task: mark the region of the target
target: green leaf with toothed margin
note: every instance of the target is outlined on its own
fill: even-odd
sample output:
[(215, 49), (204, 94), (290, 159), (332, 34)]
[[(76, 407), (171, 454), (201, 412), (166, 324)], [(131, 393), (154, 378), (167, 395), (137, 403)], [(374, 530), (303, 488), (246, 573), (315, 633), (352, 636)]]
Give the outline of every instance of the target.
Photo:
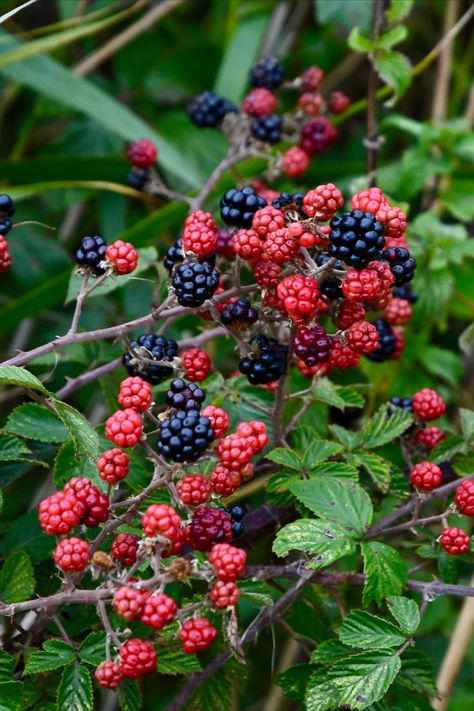
[(298, 550), (306, 552), (312, 556), (308, 567), (312, 569), (324, 568), (339, 559), (355, 552), (356, 548), (345, 530), (334, 524), (326, 521), (317, 521), (310, 519), (301, 519), (282, 528), (278, 533), (273, 544), (273, 551), (279, 556), (284, 556), (292, 550)]

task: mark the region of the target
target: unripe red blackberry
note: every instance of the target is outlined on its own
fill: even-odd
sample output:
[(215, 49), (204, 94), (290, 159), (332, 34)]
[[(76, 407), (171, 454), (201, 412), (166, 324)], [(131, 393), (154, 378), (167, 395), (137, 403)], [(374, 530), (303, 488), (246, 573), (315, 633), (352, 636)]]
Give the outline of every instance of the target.
[(117, 399), (120, 405), (124, 408), (131, 408), (140, 412), (146, 411), (151, 406), (153, 399), (151, 385), (138, 376), (131, 376), (120, 382), (119, 393)]
[(156, 147), (150, 139), (143, 138), (132, 143), (128, 151), (128, 158), (132, 165), (142, 169), (151, 167), (155, 163), (158, 152)]
[(114, 442), (117, 446), (127, 448), (135, 446), (139, 441), (142, 435), (143, 429), (143, 421), (139, 414), (134, 409), (126, 408), (123, 410), (119, 410), (109, 417), (105, 424), (105, 436), (110, 440)]
[(324, 77), (324, 71), (320, 67), (316, 66), (310, 66), (305, 70), (301, 76), (301, 84), (302, 88), (306, 91), (313, 91), (317, 90), (321, 83)]
[(459, 511), (463, 514), (469, 516), (474, 516), (474, 480), (463, 480), (457, 488), (455, 494), (455, 503)]
[(347, 344), (355, 353), (366, 354), (377, 350), (380, 346), (379, 334), (377, 328), (371, 323), (363, 321), (351, 325), (346, 333), (346, 338)]
[(219, 580), (216, 583), (210, 591), (209, 595), (212, 603), (212, 607), (216, 609), (225, 609), (228, 607), (234, 606), (237, 602), (240, 596), (240, 592), (237, 586), (234, 582), (226, 582)]
[(355, 301), (344, 301), (340, 306), (337, 312), (337, 314), (334, 320), (335, 325), (341, 330), (347, 330), (353, 323), (364, 321), (366, 313), (366, 311), (362, 303)]
[(253, 420), (252, 421), (239, 423), (236, 429), (236, 433), (245, 439), (254, 452), (258, 454), (267, 446), (268, 442), (267, 427), (263, 421)]
[(192, 382), (200, 382), (208, 377), (211, 367), (211, 360), (208, 354), (200, 348), (191, 348), (181, 353), (181, 358), (184, 371), (187, 379)]
[(131, 243), (124, 242), (121, 240), (117, 240), (108, 246), (105, 253), (106, 259), (109, 263), (113, 265), (115, 273), (120, 275), (132, 273), (137, 267), (139, 256), (137, 251)]
[(360, 364), (360, 354), (354, 352), (349, 346), (345, 345), (338, 339), (334, 339), (333, 346), (330, 353), (329, 364), (331, 367), (344, 369), (356, 367)]
[(177, 538), (181, 523), (181, 519), (174, 508), (166, 504), (151, 504), (146, 510), (142, 518), (142, 526), (146, 535), (152, 537), (158, 534), (164, 536), (172, 541)]
[(413, 395), (413, 410), (418, 417), (423, 421), (428, 421), (436, 419), (442, 416), (446, 410), (446, 404), (442, 397), (434, 390), (428, 388), (424, 388)]
[(376, 215), (382, 205), (386, 204), (386, 197), (380, 188), (376, 187), (373, 187), (359, 192), (352, 196), (351, 201), (352, 210), (353, 209), (361, 210), (365, 212), (370, 212), (375, 215)]
[(230, 426), (230, 419), (228, 413), (223, 409), (213, 405), (209, 405), (201, 411), (201, 415), (208, 418), (211, 422), (211, 426), (214, 431), (214, 439), (218, 439), (228, 433)]
[(138, 639), (130, 639), (121, 647), (119, 652), (123, 676), (127, 678), (136, 679), (148, 674), (156, 670), (156, 666), (157, 656), (153, 645), (149, 642)]
[(320, 113), (323, 108), (325, 103), (322, 94), (313, 92), (303, 92), (298, 99), (297, 104), (307, 116), (314, 116)]
[(113, 558), (121, 563), (125, 566), (128, 567), (132, 566), (137, 560), (137, 554), (140, 538), (138, 535), (125, 533), (120, 533), (115, 538), (112, 544), (111, 550)]
[(61, 540), (54, 550), (54, 557), (56, 565), (64, 572), (83, 572), (87, 567), (90, 560), (90, 548), (87, 541), (74, 537)]
[(299, 246), (298, 242), (288, 229), (283, 228), (270, 233), (267, 238), (263, 243), (261, 249), (261, 255), (263, 260), (279, 264), (285, 264), (290, 262), (297, 257)]
[(285, 308), (293, 322), (297, 324), (301, 324), (310, 321), (315, 315), (318, 309), (319, 297), (319, 287), (318, 283), (313, 277), (296, 274), (284, 278), (277, 288), (277, 295), (283, 301)]
[(97, 668), (94, 675), (96, 680), (101, 687), (105, 688), (116, 689), (120, 684), (123, 678), (121, 664), (110, 661), (104, 661)]
[(344, 200), (341, 191), (332, 183), (328, 183), (319, 186), (307, 192), (303, 201), (305, 213), (310, 217), (315, 217), (322, 221), (331, 220), (338, 209), (344, 205)]
[(182, 239), (182, 243), (183, 247), (187, 252), (191, 252), (201, 258), (208, 257), (214, 253), (217, 242), (217, 226), (211, 213), (200, 210), (193, 212), (186, 218)]
[(195, 511), (189, 530), (190, 542), (194, 549), (202, 551), (209, 551), (215, 543), (223, 542), (231, 540), (232, 536), (232, 523), (230, 515), (227, 512), (220, 509), (203, 506)]
[(243, 99), (242, 106), (243, 111), (251, 116), (256, 117), (272, 114), (276, 109), (278, 102), (277, 98), (274, 93), (265, 87), (258, 87), (251, 90), (249, 94)]
[(40, 502), (39, 507), (39, 521), (42, 528), (47, 534), (56, 535), (63, 535), (68, 533), (73, 528), (78, 525), (84, 513), (84, 506), (73, 493), (68, 493), (65, 491), (60, 491), (48, 497)]
[(234, 234), (232, 242), (235, 253), (243, 259), (246, 260), (251, 260), (259, 258), (261, 254), (263, 242), (257, 233), (252, 229), (242, 229)]
[(12, 261), (12, 257), (8, 249), (9, 246), (7, 241), (4, 236), (0, 234), (0, 274), (7, 272), (10, 269)]
[(412, 316), (412, 308), (410, 303), (408, 300), (397, 298), (393, 298), (384, 310), (384, 319), (392, 325), (399, 326), (403, 326), (408, 323)]
[(426, 461), (417, 464), (410, 472), (410, 481), (418, 490), (425, 492), (429, 492), (438, 487), (442, 481), (442, 471), (437, 465)]
[(377, 273), (374, 269), (367, 268), (360, 271), (350, 267), (347, 271), (342, 283), (342, 290), (346, 299), (350, 301), (371, 301), (379, 295), (382, 289), (382, 283)]
[(209, 482), (213, 491), (218, 494), (224, 496), (231, 496), (241, 484), (241, 476), (239, 471), (231, 470), (222, 465), (218, 465), (211, 473)]
[(189, 506), (198, 506), (207, 502), (210, 496), (211, 490), (211, 485), (209, 480), (204, 475), (197, 473), (192, 474), (187, 474), (177, 482), (176, 486), (179, 497), (182, 502)]
[(74, 494), (78, 500), (83, 504), (84, 509), (81, 518), (81, 522), (89, 527), (97, 527), (100, 523), (104, 523), (108, 519), (110, 502), (108, 496), (102, 492), (86, 477), (73, 477), (64, 487), (65, 492)]
[(381, 205), (376, 215), (376, 219), (384, 225), (384, 233), (388, 236), (394, 238), (402, 237), (407, 227), (407, 218), (405, 213), (400, 208), (392, 207), (387, 203)]
[(139, 619), (142, 614), (147, 596), (150, 594), (148, 590), (141, 590), (127, 586), (123, 586), (116, 591), (114, 595), (113, 602), (114, 607), (117, 613), (128, 622), (135, 619)]
[(295, 146), (285, 151), (282, 155), (282, 170), (285, 175), (291, 178), (298, 178), (304, 175), (308, 168), (310, 163), (310, 160), (307, 154), (300, 148)]
[(200, 652), (208, 648), (217, 636), (217, 631), (207, 619), (200, 617), (187, 620), (183, 625), (179, 633), (179, 636), (182, 643), (184, 652), (192, 654)]
[(337, 114), (341, 113), (347, 110), (351, 104), (351, 100), (347, 95), (342, 92), (338, 91), (331, 92), (328, 102), (328, 109), (330, 113)]
[(149, 625), (152, 629), (157, 630), (161, 629), (172, 622), (175, 618), (177, 613), (177, 606), (172, 597), (162, 593), (148, 595), (144, 603), (143, 610), (140, 616), (140, 621), (144, 624)]
[(228, 435), (220, 441), (216, 449), (218, 455), (221, 463), (225, 467), (235, 471), (239, 471), (250, 462), (255, 453), (246, 439), (236, 433), (233, 433)]
[(419, 430), (415, 436), (415, 441), (424, 445), (429, 452), (436, 447), (438, 443), (445, 439), (446, 439), (446, 435), (437, 427), (433, 426), (434, 427), (428, 427), (424, 429)]
[(455, 527), (450, 527), (443, 530), (439, 540), (443, 548), (451, 555), (457, 555), (465, 553), (470, 550), (471, 537), (463, 530)]
[(258, 285), (264, 288), (275, 288), (281, 279), (281, 267), (278, 265), (269, 261), (258, 260), (253, 266), (255, 281)]
[(212, 547), (209, 557), (209, 561), (213, 567), (218, 578), (226, 582), (231, 582), (236, 580), (244, 574), (245, 570), (247, 557), (246, 553), (243, 549), (224, 543), (218, 543)]
[(97, 461), (96, 466), (101, 479), (111, 485), (116, 485), (127, 476), (130, 470), (130, 458), (127, 453), (117, 448), (113, 448), (102, 453)]
[(282, 228), (285, 226), (285, 218), (282, 212), (271, 205), (267, 205), (256, 212), (253, 217), (252, 224), (252, 230), (256, 232), (261, 238), (266, 238), (270, 233)]

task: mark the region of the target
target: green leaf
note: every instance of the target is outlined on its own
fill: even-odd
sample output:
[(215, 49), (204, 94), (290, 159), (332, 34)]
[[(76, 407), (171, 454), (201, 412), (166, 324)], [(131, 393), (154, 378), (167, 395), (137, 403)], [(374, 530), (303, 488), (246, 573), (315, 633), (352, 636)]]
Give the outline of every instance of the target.
[(336, 438), (343, 446), (346, 450), (350, 451), (359, 444), (361, 438), (360, 436), (360, 432), (354, 432), (346, 429), (341, 426), (337, 425), (330, 425), (329, 429)]
[(379, 542), (362, 543), (361, 549), (364, 561), (364, 573), (366, 577), (363, 596), (364, 607), (374, 600), (379, 605), (384, 598), (401, 593), (408, 579), (407, 566), (400, 554), (395, 548)]
[(392, 47), (401, 42), (407, 37), (408, 31), (406, 27), (402, 25), (398, 25), (384, 33), (380, 36), (376, 42), (376, 49), (381, 49), (390, 50)]
[(281, 688), (286, 697), (290, 699), (301, 703), (304, 701), (306, 686), (310, 677), (313, 672), (313, 667), (308, 664), (300, 664), (291, 667), (282, 673), (278, 674), (275, 681)]
[(307, 567), (315, 569), (326, 567), (338, 559), (355, 552), (355, 546), (344, 529), (327, 522), (308, 519), (301, 519), (282, 528), (278, 533), (273, 543), (273, 551), (279, 556), (284, 556), (292, 550), (299, 550), (304, 551), (315, 556)]
[(46, 394), (49, 393), (40, 380), (23, 367), (11, 366), (0, 366), (0, 383), (2, 384), (13, 385), (30, 389)]
[(6, 560), (0, 572), (0, 599), (5, 602), (10, 604), (24, 601), (31, 597), (35, 587), (35, 582), (31, 560), (27, 553), (21, 549), (17, 549), (10, 554)]
[(8, 682), (13, 680), (13, 673), (14, 657), (10, 654), (3, 650), (0, 650), (0, 683)]
[(16, 548), (20, 548), (30, 555), (33, 562), (37, 563), (49, 558), (55, 545), (55, 540), (50, 536), (45, 536), (38, 519), (38, 512), (36, 508), (19, 517), (9, 526), (2, 544), (2, 553), (8, 553)]
[(342, 451), (342, 446), (338, 443), (327, 440), (317, 439), (315, 438), (307, 448), (304, 454), (303, 463), (304, 468), (311, 469), (322, 462), (326, 462), (331, 457), (336, 455)]
[(14, 409), (9, 416), (3, 431), (21, 436), (25, 438), (54, 444), (63, 442), (69, 438), (69, 433), (57, 416), (47, 408), (36, 403), (26, 403)]
[(457, 454), (467, 454), (469, 451), (469, 447), (465, 439), (457, 435), (451, 435), (437, 444), (429, 458), (433, 463), (440, 463), (444, 461), (453, 459)]
[[(96, 297), (100, 297), (119, 289), (126, 287), (132, 282), (137, 282), (136, 286), (139, 286), (138, 276), (149, 269), (157, 259), (157, 251), (155, 247), (145, 247), (138, 250), (139, 258), (137, 267), (132, 274), (126, 275), (110, 276), (102, 285), (97, 287), (87, 298), (87, 301)], [(67, 294), (65, 302), (66, 304), (76, 300), (80, 288), (84, 278), (78, 272), (73, 271), (69, 282)]]
[(70, 405), (58, 400), (54, 400), (54, 405), (56, 412), (66, 427), (69, 431), (71, 438), (75, 445), (78, 454), (86, 459), (95, 459), (99, 453), (99, 439), (97, 434), (88, 421), (82, 414)]
[(313, 512), (322, 518), (336, 523), (347, 531), (347, 536), (356, 537), (365, 533), (371, 523), (373, 512), (371, 500), (367, 493), (357, 484), (351, 481), (342, 482), (336, 479), (319, 478), (295, 482), (289, 486), (293, 494)]
[(357, 481), (358, 479), (358, 475), (357, 468), (346, 463), (337, 461), (331, 461), (319, 464), (312, 468), (310, 472), (310, 477), (316, 476), (323, 476), (340, 479), (351, 479)]
[(369, 38), (361, 34), (360, 30), (361, 29), (357, 26), (352, 29), (348, 38), (348, 46), (356, 52), (365, 54), (370, 52), (374, 49), (375, 45), (373, 41)]
[(24, 454), (25, 455), (31, 454), (31, 452), (24, 442), (15, 437), (3, 434), (0, 434), (0, 461), (14, 461), (22, 459)]
[(363, 398), (356, 391), (351, 388), (336, 385), (327, 378), (319, 378), (312, 384), (311, 391), (315, 399), (337, 408), (343, 410), (347, 407), (362, 407), (365, 402)]
[(381, 457), (375, 454), (368, 452), (357, 451), (357, 452), (346, 455), (347, 461), (358, 467), (363, 467), (366, 471), (376, 487), (385, 494), (389, 489), (391, 478), (391, 465)]
[(334, 0), (319, 0), (314, 4), (316, 19), (319, 25), (329, 25), (331, 30), (334, 31), (334, 27), (349, 31), (352, 28), (357, 25), (361, 27), (368, 32), (370, 27), (373, 13), (374, 4), (373, 0), (368, 0), (365, 2), (334, 2)]
[(405, 641), (405, 637), (401, 635), (399, 631), (395, 625), (379, 617), (360, 610), (353, 610), (345, 619), (337, 634), (341, 642), (350, 646), (365, 649), (379, 649), (395, 647), (400, 647)]
[(334, 691), (338, 702), (332, 706), (347, 706), (352, 709), (364, 709), (383, 697), (399, 672), (401, 664), (399, 657), (388, 650), (381, 650), (377, 652), (368, 652), (339, 661), (326, 672), (326, 677), (328, 681), (313, 689), (309, 687), (306, 699), (306, 711), (317, 711), (328, 708), (324, 698), (324, 687)]
[(232, 101), (239, 102), (242, 98), (249, 82), (249, 71), (257, 56), (268, 21), (268, 15), (258, 14), (250, 14), (246, 17), (241, 17), (235, 26), (235, 30), (226, 49), (223, 59), (220, 64), (214, 87), (215, 92), (223, 95)]
[(187, 654), (180, 649), (157, 647), (158, 656), (157, 671), (160, 673), (174, 676), (179, 674), (197, 672), (201, 671), (201, 666), (196, 655)]
[(24, 711), (23, 694), (24, 684), (20, 682), (12, 681), (8, 682), (4, 682), (0, 683), (0, 711)]
[(88, 669), (84, 666), (75, 663), (65, 668), (61, 678), (57, 697), (58, 711), (92, 711), (93, 707), (93, 697), (91, 679)]
[(464, 438), (470, 442), (474, 437), (474, 411), (463, 408), (459, 408), (459, 414), (462, 432)]
[(104, 485), (103, 480), (99, 477), (97, 469), (95, 465), (92, 461), (84, 459), (78, 459), (73, 442), (68, 441), (59, 449), (54, 462), (54, 482), (58, 488), (62, 488), (72, 477), (88, 477), (100, 490)]
[(365, 406), (365, 398), (356, 390), (350, 387), (337, 385), (336, 388), (337, 395), (342, 399), (347, 407), (361, 408)]
[[(91, 82), (78, 76), (58, 62), (47, 56), (38, 56), (4, 67), (0, 71), (13, 82), (28, 86), (42, 95), (71, 109), (81, 112), (94, 121), (102, 124), (105, 128), (126, 141), (133, 141), (145, 136), (151, 139), (159, 148), (159, 162), (163, 167), (186, 184), (195, 187), (199, 187), (203, 178), (190, 164), (181, 148), (172, 144), (164, 137), (160, 135), (127, 108), (125, 104), (116, 100)], [(19, 48), (22, 43), (1, 29), (0, 37), (4, 38), (3, 49)]]
[(397, 680), (402, 685), (419, 693), (421, 691), (433, 697), (438, 695), (434, 674), (433, 662), (431, 656), (425, 652), (417, 649), (408, 648), (401, 654), (401, 670)]
[(121, 683), (118, 689), (118, 697), (120, 709), (123, 711), (140, 711), (142, 708), (142, 698), (140, 688), (138, 684), (135, 680), (128, 679), (124, 679)]
[(103, 661), (106, 638), (105, 632), (98, 631), (96, 632), (91, 632), (82, 642), (78, 653), (81, 660), (96, 667)]
[(413, 423), (413, 415), (400, 408), (393, 408), (389, 415), (387, 406), (383, 404), (370, 419), (364, 428), (362, 432), (361, 440), (363, 441), (365, 450), (379, 447), (384, 445), (398, 437)]
[(31, 650), (28, 655), (24, 673), (27, 675), (32, 674), (41, 674), (70, 664), (74, 661), (75, 657), (74, 649), (70, 645), (65, 642), (57, 640), (47, 640), (43, 646), (43, 651), (37, 650)]
[(302, 457), (296, 452), (294, 450), (282, 448), (276, 448), (266, 455), (266, 458), (276, 463), (299, 472), (302, 468)]
[(387, 597), (387, 606), (390, 612), (397, 622), (403, 633), (410, 636), (415, 633), (420, 623), (420, 617), (418, 607), (415, 601), (402, 596), (394, 596)]
[(335, 662), (339, 660), (356, 654), (355, 651), (338, 640), (334, 639), (326, 640), (318, 645), (311, 655), (311, 662), (325, 664)]
[(390, 23), (396, 23), (402, 20), (410, 13), (414, 3), (414, 0), (391, 0), (390, 5), (386, 13), (387, 18)]
[(401, 53), (393, 51), (385, 51), (376, 54), (373, 60), (375, 68), (383, 81), (393, 89), (394, 94), (386, 103), (387, 106), (393, 106), (399, 98), (403, 95), (410, 85), (411, 81), (411, 65), (408, 59)]

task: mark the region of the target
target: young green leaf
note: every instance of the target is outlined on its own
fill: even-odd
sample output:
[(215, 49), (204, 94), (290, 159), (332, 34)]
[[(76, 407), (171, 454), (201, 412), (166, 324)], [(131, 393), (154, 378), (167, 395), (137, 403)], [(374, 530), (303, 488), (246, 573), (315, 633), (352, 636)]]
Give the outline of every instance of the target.
[(315, 399), (334, 407), (343, 410), (347, 407), (362, 407), (364, 404), (364, 399), (357, 392), (350, 388), (338, 386), (327, 378), (318, 378), (313, 384), (311, 390)]
[(4, 428), (4, 431), (10, 433), (26, 438), (54, 444), (63, 442), (69, 438), (69, 432), (55, 414), (45, 407), (36, 403), (26, 403), (15, 408), (11, 413)]
[(303, 465), (301, 456), (296, 452), (294, 450), (282, 448), (277, 448), (268, 453), (266, 458), (274, 462), (290, 469), (294, 469), (296, 471), (300, 471)]
[(314, 555), (307, 567), (315, 569), (322, 568), (345, 556), (352, 554), (356, 550), (346, 531), (338, 526), (325, 521), (317, 521), (310, 519), (301, 519), (282, 528), (278, 533), (273, 543), (273, 551), (280, 556), (284, 556), (292, 550), (301, 550)]
[(359, 485), (351, 481), (342, 481), (323, 477), (314, 479), (294, 482), (289, 487), (293, 494), (307, 507), (317, 515), (324, 519), (334, 522), (345, 529), (349, 537), (355, 537), (365, 534), (371, 522), (373, 513), (372, 504), (369, 496)]
[(142, 708), (142, 698), (140, 688), (137, 681), (130, 679), (124, 679), (121, 683), (118, 689), (118, 698), (121, 711), (140, 711)]
[(47, 640), (43, 646), (43, 650), (31, 650), (28, 655), (24, 672), (26, 675), (43, 673), (71, 664), (75, 658), (75, 653), (73, 648), (65, 642), (58, 640)]
[(68, 430), (71, 438), (75, 445), (78, 454), (85, 459), (94, 459), (98, 456), (99, 450), (99, 439), (97, 434), (88, 421), (81, 413), (71, 406), (58, 400), (54, 400), (54, 406), (57, 414)]
[(399, 22), (405, 18), (410, 12), (414, 4), (414, 0), (391, 0), (390, 5), (386, 13), (387, 18), (390, 23), (395, 23)]
[(393, 89), (393, 95), (386, 103), (387, 106), (393, 106), (396, 102), (406, 91), (410, 85), (411, 81), (411, 65), (407, 57), (399, 52), (393, 51), (385, 51), (376, 54), (374, 58), (374, 65), (378, 73), (384, 82)]
[(353, 610), (345, 619), (337, 634), (340, 641), (347, 645), (358, 648), (367, 649), (379, 649), (395, 647), (400, 647), (405, 641), (405, 637), (401, 635), (399, 631), (395, 625), (379, 617), (363, 611), (357, 610)]
[(346, 429), (338, 425), (330, 425), (329, 429), (336, 438), (343, 446), (347, 451), (350, 451), (360, 444), (362, 438), (360, 432), (354, 432)]
[(64, 669), (58, 690), (57, 698), (58, 708), (62, 711), (92, 711), (93, 707), (93, 695), (90, 674), (87, 667), (74, 663)]
[(346, 460), (350, 463), (358, 467), (363, 467), (366, 471), (376, 487), (383, 493), (387, 492), (389, 488), (391, 480), (391, 465), (381, 457), (373, 453), (362, 451), (346, 454)]
[(400, 408), (392, 408), (390, 415), (388, 415), (388, 407), (385, 405), (378, 409), (376, 413), (370, 419), (363, 430), (361, 440), (364, 444), (364, 448), (368, 450), (382, 446), (400, 436), (413, 422), (413, 415)]
[(379, 605), (384, 598), (393, 595), (399, 595), (406, 584), (408, 577), (407, 566), (400, 554), (395, 548), (379, 542), (373, 541), (366, 543), (362, 543), (361, 549), (364, 561), (364, 573), (366, 577), (363, 596), (363, 602), (366, 607), (374, 600)]
[(418, 607), (415, 601), (402, 596), (393, 595), (387, 598), (387, 606), (390, 612), (397, 622), (403, 633), (407, 635), (413, 635), (416, 631), (420, 622), (420, 617)]
[(311, 469), (322, 462), (326, 462), (331, 456), (334, 456), (341, 452), (343, 448), (340, 444), (326, 440), (314, 439), (305, 451), (303, 461), (303, 466), (308, 469)]
[(0, 366), (0, 383), (3, 384), (13, 385), (37, 391), (43, 394), (48, 394), (48, 392), (40, 380), (23, 367), (11, 366)]
[(9, 554), (0, 572), (0, 599), (7, 603), (16, 603), (29, 599), (33, 593), (35, 588), (35, 581), (32, 564), (30, 558), (26, 552), (20, 549), (18, 549)]
[(92, 632), (82, 642), (78, 652), (81, 660), (96, 667), (103, 661), (106, 637), (105, 633), (100, 631)]

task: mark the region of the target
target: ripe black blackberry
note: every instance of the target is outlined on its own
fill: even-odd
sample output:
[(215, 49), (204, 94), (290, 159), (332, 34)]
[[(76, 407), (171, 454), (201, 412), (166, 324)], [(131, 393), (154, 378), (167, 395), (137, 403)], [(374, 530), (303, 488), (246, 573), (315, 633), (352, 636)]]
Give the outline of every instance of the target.
[(307, 365), (311, 367), (319, 363), (328, 362), (333, 345), (333, 339), (322, 326), (318, 325), (311, 328), (305, 327), (299, 328), (294, 342), (295, 354)]
[(15, 210), (14, 202), (10, 196), (6, 194), (0, 194), (0, 217), (10, 217), (14, 214)]
[(130, 342), (131, 347), (137, 356), (130, 352), (125, 353), (122, 361), (127, 371), (130, 376), (138, 376), (150, 384), (155, 385), (169, 378), (173, 373), (173, 368), (159, 363), (152, 363), (141, 361), (140, 356), (145, 360), (162, 361), (171, 361), (178, 353), (178, 347), (175, 340), (166, 338), (165, 336), (152, 334), (142, 334)]
[(251, 124), (251, 133), (258, 140), (272, 144), (278, 143), (282, 137), (282, 117), (277, 114), (272, 114), (254, 119)]
[(219, 274), (209, 261), (203, 261), (194, 260), (180, 264), (174, 269), (171, 281), (171, 284), (174, 289), (177, 299), (180, 305), (192, 308), (200, 306), (207, 300), (213, 296), (219, 284)]
[(75, 256), (75, 260), (78, 265), (89, 270), (94, 276), (99, 276), (105, 273), (105, 269), (99, 265), (106, 259), (106, 253), (107, 245), (103, 237), (98, 236), (87, 236), (82, 238), (80, 246), (76, 252)]
[(229, 513), (233, 522), (242, 521), (245, 515), (246, 511), (244, 506), (236, 504), (229, 509)]
[(206, 91), (201, 94), (193, 98), (187, 109), (188, 114), (191, 119), (198, 127), (205, 128), (213, 128), (219, 126), (227, 113), (234, 113), (238, 111), (237, 107), (230, 101), (210, 91)]
[(184, 259), (182, 244), (182, 239), (178, 238), (173, 245), (170, 246), (167, 251), (164, 260), (164, 265), (167, 270), (171, 273), (175, 264), (182, 262)]
[(149, 169), (144, 169), (134, 168), (128, 173), (127, 178), (127, 184), (131, 187), (137, 190), (142, 190), (144, 186), (147, 181), (149, 174)]
[(233, 521), (232, 524), (232, 529), (233, 539), (236, 539), (240, 537), (245, 531), (245, 525), (240, 521)]
[(267, 338), (265, 335), (261, 334), (252, 339), (250, 343), (254, 348), (255, 352), (250, 356), (246, 356), (239, 361), (239, 370), (246, 376), (250, 383), (255, 384), (267, 384), (280, 378), (285, 372), (287, 364), (288, 352), (288, 347), (271, 338)]
[(382, 362), (389, 359), (395, 352), (397, 347), (397, 341), (396, 336), (391, 326), (384, 319), (377, 319), (372, 323), (376, 326), (379, 338), (380, 345), (378, 349), (370, 353), (363, 354), (369, 359), (375, 362)]
[(237, 326), (255, 323), (258, 319), (259, 316), (257, 310), (252, 307), (249, 301), (243, 299), (239, 299), (226, 305), (220, 316), (222, 322), (226, 325), (232, 325)]
[(166, 402), (169, 406), (177, 409), (186, 411), (193, 410), (199, 410), (202, 403), (204, 402), (206, 394), (196, 383), (187, 383), (182, 379), (176, 379), (171, 382), (170, 387), (166, 395)]
[(390, 403), (394, 406), (402, 409), (411, 413), (413, 409), (412, 406), (412, 399), (408, 397), (403, 397), (395, 396), (390, 399)]
[(250, 76), (251, 85), (255, 87), (265, 87), (269, 89), (274, 89), (278, 87), (282, 84), (284, 77), (284, 70), (282, 66), (274, 56), (266, 56), (261, 58), (258, 62), (251, 67)]
[(253, 187), (247, 186), (240, 190), (233, 188), (228, 190), (220, 200), (221, 216), (224, 222), (229, 225), (248, 228), (251, 227), (253, 217), (256, 211), (266, 206), (266, 201), (258, 195)]
[(404, 299), (408, 301), (413, 304), (417, 302), (420, 296), (415, 292), (413, 292), (410, 284), (403, 285), (405, 286), (397, 287), (393, 288), (393, 294), (395, 298)]
[(0, 235), (6, 236), (9, 233), (12, 228), (12, 221), (7, 217), (0, 217)]
[(197, 460), (205, 450), (214, 437), (214, 431), (211, 426), (211, 422), (209, 418), (201, 416), (199, 410), (186, 411), (180, 410), (161, 422), (157, 446), (158, 452), (167, 459), (177, 462), (192, 462)]
[(284, 213), (289, 211), (298, 213), (302, 217), (307, 219), (307, 215), (304, 214), (303, 205), (304, 194), (299, 192), (293, 193), (282, 192), (279, 197), (272, 201), (272, 206)]
[(414, 276), (416, 267), (416, 262), (415, 258), (411, 257), (409, 250), (402, 247), (389, 247), (391, 248), (384, 249), (381, 254), (381, 259), (389, 263), (391, 271), (395, 278), (395, 287), (403, 286), (412, 280)]
[(329, 237), (330, 243), (329, 256), (338, 258), (350, 266), (360, 270), (366, 266), (370, 261), (378, 259), (385, 244), (385, 240), (383, 236), (383, 226), (372, 213), (355, 210), (335, 217), (330, 222), (331, 231)]

